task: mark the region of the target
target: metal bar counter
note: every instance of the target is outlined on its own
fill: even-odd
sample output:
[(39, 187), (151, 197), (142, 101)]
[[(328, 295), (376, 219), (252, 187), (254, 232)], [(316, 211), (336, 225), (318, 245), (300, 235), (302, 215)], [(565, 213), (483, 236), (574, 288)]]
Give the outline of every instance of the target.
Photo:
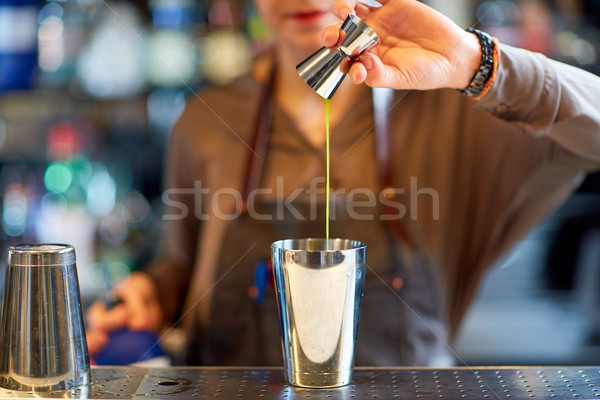
[(282, 368), (226, 368), (208, 367), (188, 368), (92, 367), (92, 384), (89, 388), (50, 393), (12, 391), (0, 388), (0, 398), (78, 398), (101, 399), (171, 399), (175, 398), (196, 399), (357, 399), (487, 399), (600, 399), (600, 367), (482, 367), (439, 369), (421, 368), (355, 368), (352, 383), (344, 387), (331, 389), (304, 389), (287, 385), (284, 381)]

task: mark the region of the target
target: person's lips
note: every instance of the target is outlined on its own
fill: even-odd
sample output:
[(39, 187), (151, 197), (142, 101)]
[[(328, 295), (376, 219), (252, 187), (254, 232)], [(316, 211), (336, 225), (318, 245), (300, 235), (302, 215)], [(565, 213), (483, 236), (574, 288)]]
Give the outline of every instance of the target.
[(300, 24), (311, 24), (317, 22), (323, 18), (328, 16), (329, 12), (322, 10), (312, 10), (308, 11), (296, 12), (288, 14), (288, 17), (294, 21)]

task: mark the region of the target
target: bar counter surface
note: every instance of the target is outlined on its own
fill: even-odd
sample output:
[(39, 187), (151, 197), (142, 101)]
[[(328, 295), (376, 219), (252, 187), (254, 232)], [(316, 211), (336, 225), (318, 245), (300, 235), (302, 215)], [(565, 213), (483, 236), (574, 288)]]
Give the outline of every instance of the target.
[(92, 367), (92, 385), (87, 388), (61, 392), (30, 392), (12, 391), (0, 388), (0, 398), (78, 398), (101, 399), (216, 399), (386, 399), (534, 399), (600, 399), (600, 367), (472, 367), (435, 369), (431, 368), (355, 368), (352, 383), (344, 387), (328, 389), (305, 389), (291, 386), (285, 383), (282, 368), (238, 368), (206, 367), (188, 368)]

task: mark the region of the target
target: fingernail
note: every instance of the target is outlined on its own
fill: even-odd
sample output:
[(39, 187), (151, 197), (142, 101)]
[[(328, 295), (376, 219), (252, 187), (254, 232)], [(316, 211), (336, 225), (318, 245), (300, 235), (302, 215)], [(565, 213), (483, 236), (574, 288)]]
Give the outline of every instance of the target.
[(343, 18), (341, 19), (346, 19), (348, 17), (349, 11), (349, 10), (345, 8), (340, 11), (340, 16)]
[(333, 34), (329, 32), (326, 32), (325, 34), (324, 41), (327, 42), (332, 41), (333, 39)]
[(371, 58), (369, 57), (364, 57), (360, 60), (367, 70), (371, 70), (373, 67), (373, 62)]

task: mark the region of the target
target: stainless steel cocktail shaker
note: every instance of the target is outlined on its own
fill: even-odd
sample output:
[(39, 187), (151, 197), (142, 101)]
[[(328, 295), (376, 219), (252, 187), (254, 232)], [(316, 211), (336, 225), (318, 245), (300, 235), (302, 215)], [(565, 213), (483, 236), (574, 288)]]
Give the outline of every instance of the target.
[(352, 378), (355, 348), (366, 267), (366, 245), (362, 242), (343, 239), (283, 239), (272, 244), (272, 257), (280, 323), (280, 329), (284, 358), (284, 368), (286, 380), (292, 385), (313, 388), (337, 387), (349, 384)]
[(84, 387), (90, 383), (90, 367), (78, 281), (74, 248), (70, 245), (50, 244), (26, 244), (12, 247), (8, 251), (8, 261), (3, 306), (0, 325), (0, 386), (13, 390), (44, 392), (74, 389)]
[(381, 42), (376, 33), (365, 23), (359, 18), (350, 13), (341, 27), (343, 39), (336, 47), (331, 48), (323, 47), (301, 63), (296, 68), (298, 73), (306, 83), (322, 97), (328, 99), (332, 97), (346, 75), (353, 60), (355, 60), (362, 54)]

